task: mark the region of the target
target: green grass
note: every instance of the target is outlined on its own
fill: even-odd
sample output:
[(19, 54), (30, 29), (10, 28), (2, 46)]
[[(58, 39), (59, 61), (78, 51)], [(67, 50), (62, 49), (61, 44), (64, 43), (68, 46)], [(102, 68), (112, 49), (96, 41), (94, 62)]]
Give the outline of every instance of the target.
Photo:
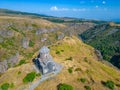
[(26, 83), (32, 82), (35, 78), (36, 77), (36, 73), (34, 72), (30, 72), (32, 73), (29, 73), (24, 77), (23, 82)]
[(65, 59), (68, 60), (72, 61), (73, 59), (73, 57), (70, 57)]
[(60, 84), (57, 86), (57, 90), (74, 90), (74, 88), (70, 85), (63, 83), (64, 84)]

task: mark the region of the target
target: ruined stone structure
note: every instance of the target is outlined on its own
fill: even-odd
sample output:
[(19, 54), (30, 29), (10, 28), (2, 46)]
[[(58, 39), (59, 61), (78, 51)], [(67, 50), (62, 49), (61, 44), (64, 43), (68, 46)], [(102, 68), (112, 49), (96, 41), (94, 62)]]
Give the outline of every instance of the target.
[(51, 73), (54, 73), (58, 70), (60, 70), (60, 65), (54, 62), (52, 57), (49, 53), (50, 50), (45, 46), (44, 46), (40, 49), (39, 54), (37, 58), (33, 59), (33, 61), (36, 66), (42, 74), (43, 75)]

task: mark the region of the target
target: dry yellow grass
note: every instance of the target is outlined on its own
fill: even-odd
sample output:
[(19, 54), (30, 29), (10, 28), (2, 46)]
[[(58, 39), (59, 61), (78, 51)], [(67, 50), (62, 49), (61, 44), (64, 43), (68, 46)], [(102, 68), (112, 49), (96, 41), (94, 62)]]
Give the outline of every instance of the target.
[[(59, 41), (55, 44), (51, 46), (50, 47), (51, 53), (55, 61), (63, 65), (63, 69), (62, 70), (59, 74), (52, 78), (41, 83), (35, 90), (57, 90), (57, 85), (60, 83), (66, 83), (72, 85), (75, 89), (76, 90), (85, 90), (84, 87), (85, 85), (89, 85), (92, 89), (93, 90), (109, 90), (108, 88), (104, 87), (101, 83), (101, 81), (111, 80), (115, 82), (115, 84), (120, 84), (120, 71), (117, 70), (100, 62), (101, 61), (97, 61), (97, 57), (95, 53), (94, 52), (94, 48), (93, 48), (90, 46), (85, 44), (81, 41), (75, 37), (65, 37), (63, 40)], [(20, 66), (16, 67), (10, 69), (0, 77), (0, 85), (7, 82), (8, 83), (14, 83), (14, 88), (10, 88), (9, 90), (23, 90), (23, 88), (29, 88), (29, 87), (31, 84), (32, 83), (24, 84), (22, 80), (26, 75), (28, 73), (35, 71), (32, 63), (27, 63)], [(76, 79), (80, 79), (81, 78), (86, 78), (87, 81), (84, 83), (81, 82)], [(73, 73), (69, 73), (68, 70), (71, 66), (72, 68)], [(74, 58), (72, 59), (74, 60), (67, 60), (65, 59), (70, 57)], [(56, 51), (60, 51), (60, 54), (56, 54)], [(39, 80), (38, 76), (33, 82), (37, 80)], [(114, 88), (117, 90), (119, 90), (120, 88), (116, 87)], [(17, 74), (20, 70), (21, 74)], [(33, 56), (34, 57), (36, 56), (38, 52)], [(31, 60), (29, 61), (31, 62)]]
[[(57, 90), (57, 85), (60, 83), (66, 83), (72, 85), (75, 89), (76, 90), (85, 90), (84, 87), (85, 85), (89, 85), (92, 89), (93, 90), (109, 90), (108, 88), (104, 87), (101, 83), (101, 81), (104, 81), (111, 80), (118, 84), (120, 84), (120, 71), (118, 71), (104, 64), (99, 61), (97, 61), (97, 58), (94, 52), (94, 48), (91, 47), (85, 44), (81, 41), (75, 37), (69, 38), (71, 37), (67, 37), (62, 41), (58, 42), (58, 44), (53, 46), (51, 46), (51, 53), (54, 58), (55, 61), (58, 62), (63, 65), (64, 68), (62, 70), (58, 75), (53, 78), (42, 83), (34, 90)], [(87, 80), (87, 82), (83, 84), (83, 83), (77, 80), (79, 78), (86, 78)], [(71, 67), (73, 67), (73, 73), (70, 74), (67, 69)], [(64, 50), (64, 52), (59, 53), (61, 54), (56, 54), (56, 50), (59, 51)], [(73, 57), (73, 59), (72, 61), (68, 60), (65, 59), (71, 57)], [(119, 90), (120, 88), (116, 87), (116, 90)], [(75, 70), (79, 69), (78, 70), (78, 71)]]

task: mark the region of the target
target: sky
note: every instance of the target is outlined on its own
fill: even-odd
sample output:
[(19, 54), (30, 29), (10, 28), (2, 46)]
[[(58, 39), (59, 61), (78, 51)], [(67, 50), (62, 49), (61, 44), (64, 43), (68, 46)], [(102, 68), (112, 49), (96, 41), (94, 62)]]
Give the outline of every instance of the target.
[(0, 0), (0, 8), (2, 8), (14, 10), (28, 12), (42, 14), (54, 16), (63, 17), (71, 17), (82, 18), (89, 19), (106, 20), (120, 20), (120, 0)]

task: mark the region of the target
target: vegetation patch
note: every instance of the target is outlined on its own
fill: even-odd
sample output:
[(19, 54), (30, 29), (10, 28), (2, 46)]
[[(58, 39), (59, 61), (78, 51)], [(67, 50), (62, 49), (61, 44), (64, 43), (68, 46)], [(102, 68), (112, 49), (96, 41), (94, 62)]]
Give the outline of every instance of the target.
[(29, 42), (29, 47), (33, 47), (35, 43), (31, 40)]
[(102, 81), (102, 84), (112, 90), (114, 90), (114, 86), (115, 86), (114, 82), (110, 80), (105, 81), (107, 82)]
[(68, 72), (71, 73), (74, 71), (72, 69), (74, 68), (70, 67), (69, 69), (68, 67)]
[(68, 60), (72, 61), (73, 59), (73, 57), (70, 57), (65, 59)]
[(59, 84), (57, 87), (58, 90), (74, 90), (74, 88), (70, 85), (63, 83), (64, 84)]
[(40, 77), (42, 75), (39, 73), (37, 73), (36, 76)]
[(87, 90), (91, 90), (91, 87), (89, 86), (85, 86), (83, 87)]
[(29, 73), (24, 77), (23, 82), (26, 83), (32, 82), (35, 78), (36, 77), (36, 73), (34, 72), (30, 72), (32, 73)]
[(81, 68), (76, 68), (75, 71), (81, 71)]
[(26, 64), (26, 61), (24, 60), (20, 60), (18, 65)]
[(10, 87), (9, 83), (5, 83), (1, 85), (1, 89), (4, 90), (8, 90), (9, 86)]
[(59, 52), (57, 49), (56, 54), (60, 54), (60, 50)]
[(14, 83), (11, 83), (10, 86), (10, 88), (13, 88), (14, 87)]
[(86, 81), (86, 78), (81, 78), (77, 80), (80, 81), (83, 83), (87, 82)]
[(21, 73), (21, 71), (19, 71), (18, 74), (19, 76)]

